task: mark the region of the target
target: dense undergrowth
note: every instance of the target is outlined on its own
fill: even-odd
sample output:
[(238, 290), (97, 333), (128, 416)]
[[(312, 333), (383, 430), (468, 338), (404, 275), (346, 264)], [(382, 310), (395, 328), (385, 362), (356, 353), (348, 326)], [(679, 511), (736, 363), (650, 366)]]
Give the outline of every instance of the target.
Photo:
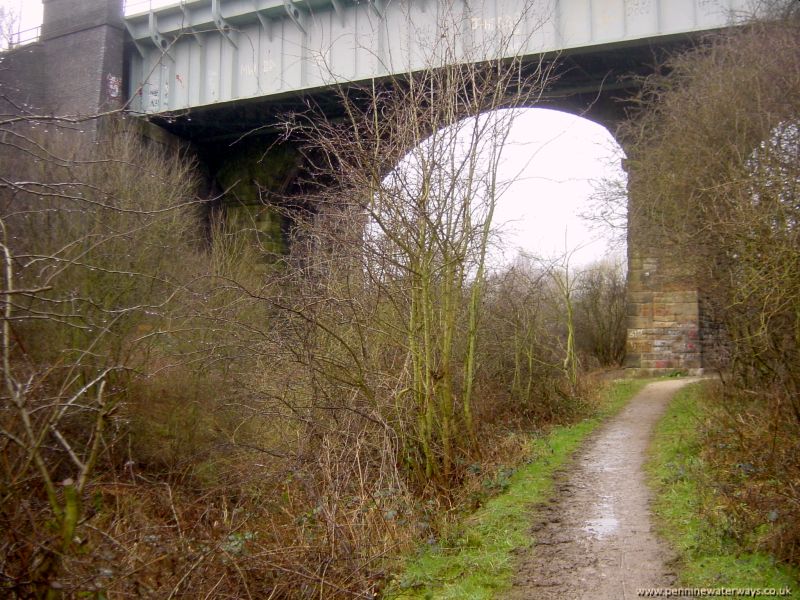
[(771, 420), (761, 407), (748, 402), (726, 407), (719, 402), (720, 389), (717, 382), (706, 382), (681, 390), (658, 425), (652, 444), (648, 470), (655, 495), (654, 509), (660, 531), (671, 543), (679, 555), (681, 584), (689, 587), (790, 588), (796, 593), (800, 586), (800, 571), (793, 561), (798, 515), (791, 488), (796, 483), (785, 475), (796, 471), (797, 440), (783, 440), (781, 450), (775, 446), (775, 430), (762, 422)]
[[(432, 255), (423, 298), (407, 274), (368, 254), (342, 223), (358, 224), (344, 199), (334, 211), (297, 216), (291, 254), (277, 256), (251, 232), (229, 227), (213, 200), (199, 200), (192, 161), (175, 149), (147, 142), (123, 123), (108, 123), (101, 141), (91, 143), (56, 123), (46, 131), (34, 122), (4, 138), (4, 181), (0, 194), (3, 260), (2, 403), (0, 407), (0, 553), (2, 594), (9, 597), (292, 598), (368, 598), (381, 587), (398, 557), (421, 539), (436, 538), (464, 511), (480, 505), (505, 485), (507, 469), (527, 455), (531, 432), (579, 421), (594, 411), (594, 387), (578, 369), (578, 350), (563, 309), (566, 295), (555, 283), (559, 274), (522, 263), (485, 279), (479, 295), (467, 267), (442, 291), (440, 269), (452, 266)], [(430, 326), (425, 337), (407, 323), (408, 307), (419, 301)], [(469, 419), (465, 410), (466, 381), (472, 386)], [(579, 293), (567, 297), (579, 312)], [(394, 248), (379, 256), (397, 261)]]
[(645, 82), (640, 98), (640, 112), (620, 130), (629, 158), (631, 189), (631, 236), (642, 240), (641, 248), (660, 248), (662, 265), (700, 291), (699, 320), (705, 367), (719, 377), (719, 384), (708, 391), (701, 406), (697, 458), (707, 476), (700, 487), (703, 518), (709, 521), (719, 544), (731, 544), (732, 551), (768, 552), (787, 565), (800, 567), (800, 295), (800, 160), (800, 46), (800, 8), (797, 2), (763, 3), (767, 18), (711, 37), (688, 51), (674, 55), (662, 71)]

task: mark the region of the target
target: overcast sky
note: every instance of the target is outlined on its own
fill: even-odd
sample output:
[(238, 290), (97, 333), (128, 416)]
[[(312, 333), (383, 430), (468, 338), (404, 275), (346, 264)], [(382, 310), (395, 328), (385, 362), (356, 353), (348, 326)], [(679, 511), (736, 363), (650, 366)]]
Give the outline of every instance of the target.
[(0, 0), (0, 5), (7, 9), (9, 9), (20, 19), (15, 30), (22, 31), (36, 27), (40, 25), (42, 20), (42, 5), (40, 1), (34, 0)]
[[(575, 250), (572, 264), (584, 264), (603, 257), (611, 250), (611, 231), (601, 230), (580, 216), (590, 211), (592, 197), (598, 184), (606, 178), (626, 182), (626, 175), (622, 169), (623, 152), (610, 133), (603, 127), (586, 119), (548, 109), (527, 109), (514, 121), (504, 154), (506, 159), (501, 166), (501, 176), (510, 177), (519, 172), (519, 176), (498, 203), (494, 221), (502, 228), (506, 258), (511, 261), (518, 248), (545, 259), (553, 259)], [(624, 253), (624, 248), (616, 248), (617, 254)]]
[[(584, 264), (604, 256), (608, 250), (609, 232), (592, 231), (580, 215), (589, 209), (589, 201), (597, 181), (606, 178), (625, 180), (621, 167), (622, 151), (606, 129), (585, 119), (551, 110), (527, 109), (515, 120), (504, 155), (501, 178), (518, 177), (499, 202), (495, 216), (495, 223), (503, 227), (503, 253), (507, 261), (514, 260), (518, 247), (540, 258), (554, 258), (579, 247), (573, 257), (573, 264)], [(41, 3), (34, 0), (0, 0), (0, 4), (22, 16), (19, 28), (24, 30), (41, 24)], [(127, 0), (127, 12), (146, 11), (152, 1), (153, 6), (175, 3), (171, 0)]]

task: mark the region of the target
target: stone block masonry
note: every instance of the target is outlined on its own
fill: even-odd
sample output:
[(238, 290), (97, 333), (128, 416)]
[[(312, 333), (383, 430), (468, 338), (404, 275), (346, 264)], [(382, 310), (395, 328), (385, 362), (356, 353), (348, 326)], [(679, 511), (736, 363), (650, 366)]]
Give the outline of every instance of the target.
[(122, 0), (45, 0), (42, 36), (45, 52), (48, 110), (56, 115), (90, 115), (118, 108), (123, 104), (122, 85), (124, 36)]
[(45, 95), (46, 90), (44, 46), (40, 41), (19, 47), (13, 50), (0, 53), (0, 115), (6, 116), (34, 113), (41, 110), (46, 101)]
[(632, 374), (648, 376), (681, 372), (693, 375), (701, 374), (706, 364), (705, 348), (703, 343), (706, 325), (701, 318), (701, 287), (698, 280), (696, 257), (686, 254), (684, 250), (672, 237), (669, 223), (661, 223), (648, 209), (648, 199), (638, 185), (634, 174), (629, 173), (628, 202), (628, 231), (627, 351), (625, 365)]
[(673, 371), (685, 371), (691, 374), (697, 374), (703, 369), (699, 327), (700, 321), (698, 292), (694, 289), (693, 290), (667, 291), (633, 292), (629, 293), (628, 312), (628, 343), (627, 366), (637, 370), (639, 374), (662, 374)]

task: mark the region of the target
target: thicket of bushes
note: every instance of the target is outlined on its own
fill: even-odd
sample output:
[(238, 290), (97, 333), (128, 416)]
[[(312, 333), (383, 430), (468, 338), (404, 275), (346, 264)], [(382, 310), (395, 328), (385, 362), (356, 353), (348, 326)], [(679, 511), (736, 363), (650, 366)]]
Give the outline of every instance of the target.
[[(397, 553), (430, 536), (456, 511), (479, 502), (492, 469), (522, 459), (522, 433), (575, 419), (591, 411), (592, 397), (579, 372), (581, 347), (594, 351), (595, 341), (582, 342), (577, 318), (595, 324), (596, 297), (580, 290), (574, 273), (520, 264), (504, 273), (490, 274), (482, 267), (497, 186), (495, 166), (514, 111), (485, 112), (504, 103), (503, 85), (533, 96), (541, 89), (541, 72), (521, 83), (515, 64), (464, 70), (461, 66), (425, 74), (411, 86), (367, 91), (368, 102), (343, 96), (351, 121), (299, 127), (308, 147), (334, 160), (313, 166), (331, 187), (317, 191), (314, 214), (294, 214), (293, 251), (265, 270), (259, 239), (235, 232), (198, 197), (191, 158), (144, 140), (122, 122), (105, 124), (106, 133), (97, 144), (57, 121), (4, 130), (0, 197), (3, 261), (2, 402), (0, 406), (0, 587), (7, 596), (127, 595), (142, 597), (369, 597)], [(386, 178), (386, 158), (400, 159), (400, 148), (416, 148), (409, 168)], [(619, 311), (621, 289), (586, 278), (587, 290), (611, 291), (613, 311)], [(465, 152), (455, 135), (478, 128)], [(596, 355), (602, 363), (615, 359), (612, 353)]]
[(652, 241), (673, 248), (678, 261), (692, 274), (701, 293), (706, 333), (717, 332), (707, 340), (709, 365), (721, 374), (722, 386), (718, 398), (721, 420), (709, 434), (712, 443), (706, 451), (719, 473), (727, 473), (725, 480), (716, 482), (725, 497), (724, 517), (731, 535), (744, 540), (763, 527), (769, 529), (770, 550), (791, 563), (800, 563), (800, 387), (800, 201), (800, 45), (800, 15), (794, 2), (775, 12), (771, 19), (712, 38), (694, 50), (673, 57), (663, 75), (651, 78), (644, 87), (641, 112), (623, 129), (638, 225)]

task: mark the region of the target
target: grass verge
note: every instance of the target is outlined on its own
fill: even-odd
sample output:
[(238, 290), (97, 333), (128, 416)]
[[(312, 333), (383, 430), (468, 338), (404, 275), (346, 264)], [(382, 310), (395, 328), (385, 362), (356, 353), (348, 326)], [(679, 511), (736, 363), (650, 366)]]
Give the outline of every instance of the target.
[(624, 380), (613, 383), (604, 393), (597, 416), (573, 425), (554, 428), (544, 437), (531, 440), (526, 464), (511, 476), (503, 493), (493, 498), (435, 543), (424, 545), (388, 587), (384, 597), (396, 600), (429, 599), (449, 599), (470, 600), (487, 599), (510, 586), (514, 567), (514, 552), (532, 544), (530, 511), (534, 505), (545, 501), (552, 493), (554, 475), (587, 436), (607, 417), (619, 411), (647, 382), (640, 380)]
[(656, 429), (647, 466), (648, 475), (656, 499), (653, 508), (659, 531), (673, 546), (679, 555), (679, 569), (680, 585), (688, 587), (767, 588), (779, 589), (789, 587), (796, 593), (800, 587), (797, 573), (786, 567), (778, 564), (770, 554), (743, 551), (720, 525), (721, 521), (708, 518), (718, 503), (710, 483), (715, 478), (703, 456), (703, 425), (712, 415), (708, 406), (704, 401), (704, 383), (689, 386), (679, 391)]

